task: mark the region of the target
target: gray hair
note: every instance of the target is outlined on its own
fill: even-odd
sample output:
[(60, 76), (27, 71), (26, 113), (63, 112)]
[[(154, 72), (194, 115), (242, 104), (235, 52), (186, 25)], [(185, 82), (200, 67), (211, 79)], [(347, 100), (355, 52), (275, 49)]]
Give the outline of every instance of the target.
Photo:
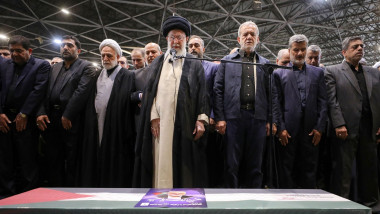
[(292, 35), (294, 36), (290, 37), (289, 42), (289, 48), (291, 48), (293, 43), (295, 42), (299, 43), (302, 42), (306, 42), (306, 47), (308, 44), (308, 40), (306, 36), (302, 34), (295, 34), (297, 35)]
[(192, 39), (199, 39), (201, 42), (202, 47), (204, 47), (204, 42), (202, 38), (196, 35), (192, 35), (189, 39), (189, 43)]
[(322, 52), (320, 47), (316, 45), (310, 45), (307, 50), (309, 51), (309, 50), (313, 52), (318, 52), (319, 53), (319, 57), (320, 57)]
[(131, 55), (136, 52), (140, 52), (143, 58), (145, 58), (145, 49), (143, 48), (134, 48), (131, 53)]
[(345, 51), (348, 49), (349, 45), (352, 41), (360, 40), (363, 41), (362, 37), (358, 36), (351, 36), (353, 37), (348, 37), (343, 40), (342, 45), (342, 50)]
[(156, 46), (156, 47), (158, 50), (158, 52), (161, 52), (161, 48), (160, 47), (157, 43), (151, 42), (145, 45), (146, 48), (149, 44), (150, 45)]
[(280, 60), (284, 54), (285, 53), (289, 51), (288, 49), (282, 49), (278, 52), (277, 59)]
[(243, 26), (247, 26), (251, 25), (254, 26), (256, 30), (255, 31), (256, 37), (260, 36), (259, 35), (259, 31), (258, 27), (254, 22), (250, 21), (245, 21), (247, 22), (242, 23), (239, 28), (238, 31), (238, 37), (239, 37), (241, 36), (240, 31), (241, 33), (241, 29)]

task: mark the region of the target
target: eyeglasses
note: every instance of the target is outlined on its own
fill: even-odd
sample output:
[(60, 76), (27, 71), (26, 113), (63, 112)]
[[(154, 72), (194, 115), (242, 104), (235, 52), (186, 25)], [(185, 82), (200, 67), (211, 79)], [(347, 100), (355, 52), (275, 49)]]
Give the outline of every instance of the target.
[(10, 53), (2, 52), (4, 53), (0, 52), (0, 55), (3, 55), (5, 57), (10, 55)]
[(119, 61), (117, 62), (123, 65), (127, 63), (123, 61), (122, 61)]
[(170, 36), (169, 39), (173, 41), (176, 39), (179, 41), (182, 41), (185, 37), (181, 35), (177, 36)]
[(365, 44), (357, 44), (355, 45), (354, 45), (350, 48), (356, 49), (360, 46), (362, 48), (366, 47), (363, 45)]
[(61, 48), (63, 48), (67, 45), (69, 48), (73, 48), (74, 46), (74, 44), (70, 43), (61, 43), (60, 47), (61, 45)]
[(193, 46), (196, 48), (200, 47), (200, 44), (196, 43), (194, 44), (189, 44), (188, 46), (189, 48), (193, 48)]

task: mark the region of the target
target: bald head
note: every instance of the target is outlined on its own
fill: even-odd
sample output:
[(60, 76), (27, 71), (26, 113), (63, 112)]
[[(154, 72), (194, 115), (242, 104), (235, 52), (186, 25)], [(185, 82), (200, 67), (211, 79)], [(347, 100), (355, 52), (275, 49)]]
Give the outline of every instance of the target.
[(148, 65), (150, 65), (156, 57), (157, 57), (162, 54), (162, 52), (159, 45), (151, 42), (146, 45), (144, 49), (145, 49), (145, 58)]
[(289, 50), (287, 49), (281, 49), (278, 53), (276, 61), (276, 64), (282, 66), (287, 66), (289, 64), (290, 60)]

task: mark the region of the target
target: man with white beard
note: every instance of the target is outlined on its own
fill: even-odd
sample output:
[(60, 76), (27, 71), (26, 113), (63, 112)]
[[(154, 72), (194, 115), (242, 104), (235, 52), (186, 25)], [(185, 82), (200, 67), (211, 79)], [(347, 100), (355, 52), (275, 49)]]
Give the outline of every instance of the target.
[(179, 188), (203, 187), (207, 185), (207, 172), (205, 152), (206, 145), (198, 141), (202, 136), (205, 130), (204, 125), (208, 124), (208, 109), (206, 85), (204, 71), (200, 61), (188, 59), (178, 59), (172, 55), (171, 50), (175, 50), (177, 56), (193, 57), (186, 53), (186, 43), (191, 32), (190, 24), (184, 17), (172, 16), (165, 20), (162, 27), (162, 31), (168, 43), (168, 49), (165, 54), (158, 56), (148, 68), (151, 75), (146, 86), (142, 102), (142, 110), (140, 123), (137, 134), (134, 179), (134, 187)]
[[(230, 188), (236, 188), (240, 187), (251, 188), (261, 188), (263, 175), (261, 170), (263, 151), (266, 135), (269, 135), (268, 111), (268, 77), (265, 73), (263, 68), (255, 65), (241, 64), (226, 62), (222, 62), (216, 74), (214, 85), (214, 112), (217, 131), (222, 135), (226, 134), (225, 163), (225, 187)], [(255, 50), (255, 48), (259, 41), (259, 30), (256, 24), (250, 20), (240, 25), (237, 39), (240, 45), (240, 49), (233, 53), (224, 57), (223, 59), (241, 62), (262, 63), (268, 63), (269, 61), (258, 54)], [(273, 133), (276, 127), (274, 125)]]
[(130, 100), (130, 96), (134, 90), (134, 73), (118, 65), (118, 59), (123, 55), (120, 47), (113, 39), (106, 39), (100, 44), (99, 48), (101, 55), (102, 64), (104, 68), (101, 72), (97, 80), (96, 87), (92, 92), (86, 108), (84, 134), (83, 144), (82, 147), (80, 186), (85, 187), (131, 187), (132, 180), (134, 153), (134, 115), (133, 106)]

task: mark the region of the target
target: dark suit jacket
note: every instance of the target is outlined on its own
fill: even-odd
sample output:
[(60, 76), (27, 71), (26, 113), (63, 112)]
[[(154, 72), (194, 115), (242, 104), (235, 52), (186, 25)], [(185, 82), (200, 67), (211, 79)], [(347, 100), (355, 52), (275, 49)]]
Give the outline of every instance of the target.
[[(324, 131), (327, 117), (327, 101), (326, 88), (323, 69), (306, 64), (306, 103), (304, 113), (302, 113), (301, 100), (300, 94), (298, 88), (296, 76), (293, 70), (283, 69), (278, 69), (274, 71), (274, 79), (276, 88), (278, 105), (280, 110), (278, 113), (279, 127), (280, 131), (287, 130), (291, 136), (295, 137), (298, 133), (301, 125), (303, 121), (305, 131), (308, 133), (315, 129), (322, 133)], [(291, 63), (289, 66), (293, 66)]]
[[(27, 115), (34, 115), (44, 96), (45, 96), (48, 79), (48, 73), (50, 69), (50, 65), (47, 61), (34, 58), (32, 55), (29, 60), (21, 72), (18, 78), (16, 88), (14, 92), (14, 100), (15, 108), (19, 111)], [(6, 99), (10, 85), (12, 84), (12, 80), (14, 71), (14, 64), (12, 60), (7, 60), (2, 63), (0, 71), (0, 113), (4, 113), (4, 110)]]
[(139, 95), (141, 92), (142, 94), (150, 74), (149, 71), (148, 66), (145, 67), (137, 70), (133, 70), (133, 71), (135, 74), (135, 84), (136, 92), (132, 93), (131, 98), (132, 102), (135, 102), (140, 103), (141, 101), (139, 97)]
[[(90, 62), (78, 58), (71, 66), (66, 72), (70, 72), (66, 76), (62, 85), (60, 92), (60, 103), (63, 109), (64, 109), (63, 116), (71, 120), (78, 116), (78, 114), (84, 107), (87, 101), (90, 92), (93, 87), (95, 87), (96, 82), (99, 72), (95, 66), (92, 66)], [(50, 99), (51, 93), (57, 77), (63, 65), (63, 61), (54, 65), (51, 70), (49, 77), (49, 82), (45, 100), (40, 107), (38, 111), (37, 115), (47, 115), (49, 112)]]
[[(232, 119), (240, 118), (240, 110), (241, 106), (240, 99), (240, 94), (242, 70), (242, 65), (234, 63), (226, 63), (222, 62), (219, 66), (219, 68), (216, 74), (214, 85), (214, 115), (216, 121), (222, 121)], [(262, 67), (257, 66), (257, 81), (255, 103), (255, 119), (263, 120), (267, 120), (268, 110), (268, 104), (266, 84), (267, 80), (265, 77), (265, 73)], [(241, 57), (238, 51), (226, 56), (222, 60), (242, 61), (242, 55)], [(258, 55), (259, 59), (256, 63), (268, 63), (268, 60)]]
[[(349, 66), (345, 61), (341, 64), (330, 66), (326, 68), (325, 76), (327, 88), (329, 112), (333, 128), (336, 128), (345, 125), (348, 132), (348, 138), (355, 138), (359, 133), (359, 129), (362, 107), (362, 97), (359, 85), (357, 79)], [(377, 69), (367, 66), (363, 66), (363, 72), (365, 77), (367, 89), (372, 115), (372, 121), (373, 125), (372, 136), (375, 141), (375, 134), (380, 126), (380, 73)]]

